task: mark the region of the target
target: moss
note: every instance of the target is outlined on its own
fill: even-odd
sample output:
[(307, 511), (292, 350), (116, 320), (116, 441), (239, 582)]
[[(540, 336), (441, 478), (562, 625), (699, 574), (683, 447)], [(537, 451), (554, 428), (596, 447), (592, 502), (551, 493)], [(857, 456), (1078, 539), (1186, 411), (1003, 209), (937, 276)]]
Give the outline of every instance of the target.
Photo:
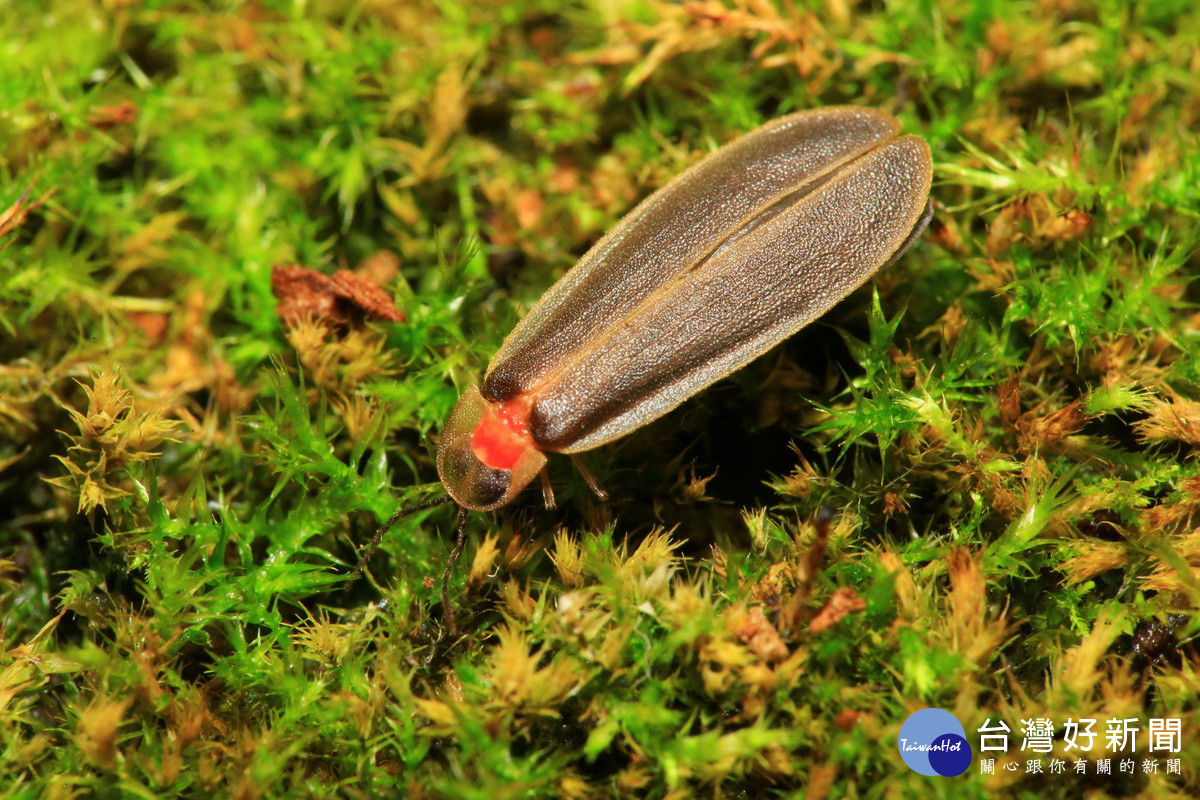
[[(973, 734), (987, 720), (1095, 718), (1184, 718), (1182, 764), (1200, 760), (1193, 636), (1200, 599), (1200, 360), (1197, 340), (1200, 84), (1192, 2), (892, 3), (504, 3), (129, 3), (19, 0), (0, 22), (6, 74), (0, 90), (0, 552), (0, 768), (7, 797), (123, 796), (798, 797), (1196, 795), (1196, 773), (1029, 777), (1023, 770), (937, 782), (903, 768), (894, 745), (903, 719), (925, 705), (952, 710)], [(431, 444), (461, 390), (477, 381), (499, 342), (550, 283), (641, 198), (718, 144), (788, 111), (840, 102), (884, 108), (929, 140), (935, 155), (936, 224), (904, 258), (794, 339), (654, 424), (586, 458), (614, 501), (601, 505), (563, 459), (550, 465), (560, 510), (546, 513), (533, 490), (503, 511), (469, 519), (467, 555), (451, 576), (457, 631), (444, 658), (428, 658), (445, 629), (439, 578), (450, 548), (451, 506), (400, 521), (358, 578), (358, 550), (395, 508), (436, 494)], [(280, 322), (270, 274), (276, 264), (357, 271), (384, 285), (407, 320), (337, 329)]]

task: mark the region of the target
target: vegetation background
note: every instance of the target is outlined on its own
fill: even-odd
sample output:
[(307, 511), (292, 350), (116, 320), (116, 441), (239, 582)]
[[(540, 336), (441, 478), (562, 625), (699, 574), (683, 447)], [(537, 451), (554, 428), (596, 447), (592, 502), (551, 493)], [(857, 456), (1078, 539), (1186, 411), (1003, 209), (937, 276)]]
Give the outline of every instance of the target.
[[(9, 0), (0, 22), (0, 342), (0, 795), (7, 797), (870, 797), (1194, 797), (1200, 794), (1196, 612), (1200, 605), (1200, 314), (1196, 311), (1200, 203), (1200, 11), (1192, 0), (1040, 0), (1028, 2), (559, 2)], [(359, 548), (402, 502), (429, 500), (438, 489), (430, 449), (451, 405), (542, 291), (643, 196), (713, 148), (779, 114), (834, 103), (894, 112), (934, 149), (937, 221), (908, 255), (805, 332), (653, 425), (586, 459), (614, 500), (599, 505), (565, 460), (551, 464), (560, 510), (543, 511), (536, 490), (502, 512), (471, 517), (467, 553), (450, 586), (461, 633), (444, 658), (428, 658), (445, 620), (438, 583), (454, 513), (446, 506), (407, 519), (388, 534), (362, 580), (353, 579)], [(271, 284), (274, 264), (353, 270), (382, 284), (408, 319), (337, 326), (281, 322)], [(899, 724), (926, 705), (952, 710), (970, 733), (1002, 719), (1014, 732), (993, 773), (934, 780), (908, 771), (896, 756)], [(1029, 774), (1021, 720), (1133, 719), (1140, 729), (1135, 771), (1098, 777), (1093, 749), (1081, 777), (1061, 737), (1039, 758), (1066, 760), (1066, 774)], [(1149, 718), (1181, 719), (1180, 774), (1146, 751)]]

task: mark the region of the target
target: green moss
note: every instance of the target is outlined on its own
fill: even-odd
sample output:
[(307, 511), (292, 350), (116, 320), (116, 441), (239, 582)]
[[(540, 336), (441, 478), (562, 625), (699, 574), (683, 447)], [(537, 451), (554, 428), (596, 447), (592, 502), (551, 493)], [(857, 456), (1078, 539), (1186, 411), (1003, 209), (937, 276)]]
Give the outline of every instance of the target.
[[(776, 797), (1195, 796), (1195, 651), (1176, 642), (1194, 635), (1200, 598), (1200, 353), (1196, 310), (1200, 205), (1198, 13), (1189, 2), (782, 4), (335, 3), (17, 2), (0, 20), (0, 323), (0, 768), (6, 797), (131, 796)], [(436, 495), (432, 443), (461, 390), (477, 381), (504, 336), (551, 282), (634, 204), (698, 157), (777, 114), (837, 102), (883, 107), (929, 141), (935, 153), (936, 224), (908, 254), (808, 330), (662, 420), (586, 458), (614, 501), (600, 505), (565, 462), (550, 464), (560, 510), (545, 512), (535, 490), (504, 511), (470, 518), (466, 555), (450, 579), (459, 630), (444, 658), (429, 659), (445, 623), (439, 580), (450, 546), (450, 505), (403, 519), (358, 578), (358, 550), (397, 507)], [(906, 770), (895, 753), (899, 724), (925, 705), (952, 710), (969, 729), (1004, 718), (1019, 744), (1021, 719), (1183, 717), (1183, 775), (1026, 776), (1023, 770), (937, 781)], [(408, 320), (334, 332), (280, 323), (271, 280), (275, 264), (374, 270)]]

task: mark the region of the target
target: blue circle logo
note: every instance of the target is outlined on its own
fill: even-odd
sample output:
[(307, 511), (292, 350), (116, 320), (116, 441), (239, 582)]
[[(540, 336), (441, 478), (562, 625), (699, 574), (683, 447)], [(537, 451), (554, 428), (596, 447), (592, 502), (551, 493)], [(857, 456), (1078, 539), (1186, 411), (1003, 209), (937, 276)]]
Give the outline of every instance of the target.
[(912, 714), (902, 725), (898, 739), (898, 749), (905, 764), (916, 773), (929, 776), (955, 777), (962, 774), (969, 768), (973, 752), (967, 740), (964, 727), (956, 717), (947, 711), (936, 708), (926, 708)]

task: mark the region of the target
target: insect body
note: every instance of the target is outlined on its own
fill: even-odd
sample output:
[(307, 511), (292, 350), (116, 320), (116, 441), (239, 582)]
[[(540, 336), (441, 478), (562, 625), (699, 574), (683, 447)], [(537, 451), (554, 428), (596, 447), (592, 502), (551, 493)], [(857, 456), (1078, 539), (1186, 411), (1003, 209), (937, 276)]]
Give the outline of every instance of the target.
[(728, 144), (683, 172), (639, 205), (553, 286), (509, 335), (490, 364), (481, 387), (468, 389), (454, 408), (439, 444), (437, 463), (441, 480), (452, 499), (465, 509), (488, 510), (506, 505), (545, 468), (545, 452), (578, 453), (616, 439), (670, 411), (696, 392), (751, 361), (816, 318), (908, 248), (930, 220), (931, 157), (927, 144), (919, 136), (898, 136), (899, 122), (885, 112), (834, 106), (782, 117)]

